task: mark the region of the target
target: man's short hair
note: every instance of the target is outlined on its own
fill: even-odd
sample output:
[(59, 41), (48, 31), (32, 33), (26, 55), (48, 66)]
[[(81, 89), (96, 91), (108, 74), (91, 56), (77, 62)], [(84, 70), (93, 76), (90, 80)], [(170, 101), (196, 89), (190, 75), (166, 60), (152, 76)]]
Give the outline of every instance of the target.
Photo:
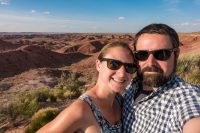
[(169, 26), (165, 24), (159, 23), (160, 24), (154, 23), (149, 25), (148, 25), (142, 29), (137, 33), (136, 32), (134, 43), (134, 48), (136, 51), (136, 46), (138, 39), (141, 35), (146, 33), (151, 34), (158, 34), (167, 35), (169, 36), (173, 46), (173, 48), (178, 48), (179, 46), (179, 38), (177, 33), (174, 29)]

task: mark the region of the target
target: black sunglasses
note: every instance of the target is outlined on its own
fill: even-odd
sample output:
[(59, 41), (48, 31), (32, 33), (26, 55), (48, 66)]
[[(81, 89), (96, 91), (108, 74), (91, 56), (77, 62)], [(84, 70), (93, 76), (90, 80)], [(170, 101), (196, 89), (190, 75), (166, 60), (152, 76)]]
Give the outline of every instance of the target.
[(142, 50), (134, 51), (135, 58), (139, 61), (143, 61), (147, 60), (150, 54), (153, 54), (154, 58), (158, 60), (163, 61), (168, 60), (170, 57), (172, 52), (177, 51), (177, 48), (174, 48), (170, 49), (162, 49), (150, 51), (146, 50)]
[(102, 62), (103, 61), (107, 61), (107, 67), (112, 70), (117, 70), (123, 65), (127, 73), (134, 74), (132, 73), (136, 72), (137, 68), (137, 65), (132, 63), (124, 63), (118, 60), (105, 58), (100, 58), (98, 59)]

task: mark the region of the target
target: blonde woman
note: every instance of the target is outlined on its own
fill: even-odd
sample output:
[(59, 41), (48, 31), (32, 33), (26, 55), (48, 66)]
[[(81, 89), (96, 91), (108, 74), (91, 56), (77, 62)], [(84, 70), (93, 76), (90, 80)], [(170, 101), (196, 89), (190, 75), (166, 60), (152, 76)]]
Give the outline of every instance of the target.
[(118, 133), (122, 132), (121, 110), (122, 98), (120, 93), (130, 82), (132, 78), (132, 74), (136, 71), (137, 67), (135, 63), (134, 58), (132, 51), (128, 45), (128, 44), (121, 42), (115, 42), (105, 46), (101, 51), (96, 62), (96, 69), (98, 72), (98, 78), (95, 86), (90, 89), (83, 94), (73, 103), (67, 108), (63, 111), (52, 121), (40, 129), (37, 133), (71, 133), (75, 132), (96, 133)]

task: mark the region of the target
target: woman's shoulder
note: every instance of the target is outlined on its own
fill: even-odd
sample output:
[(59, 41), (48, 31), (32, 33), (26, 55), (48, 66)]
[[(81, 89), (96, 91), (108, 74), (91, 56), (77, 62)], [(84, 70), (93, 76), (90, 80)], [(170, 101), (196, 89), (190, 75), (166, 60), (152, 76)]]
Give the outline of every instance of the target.
[(84, 129), (88, 127), (88, 122), (90, 125), (92, 121), (90, 117), (91, 116), (90, 113), (89, 107), (87, 104), (80, 100), (77, 100), (75, 101), (61, 112), (56, 118), (41, 129), (38, 133), (47, 132), (73, 132), (79, 129)]
[(74, 115), (72, 116), (77, 115), (75, 116), (79, 119), (88, 119), (88, 116), (90, 115), (85, 115), (86, 113), (89, 114), (89, 113), (91, 110), (89, 105), (85, 101), (78, 99), (72, 103), (69, 107), (65, 109), (65, 111), (70, 112)]
[(87, 127), (89, 122), (90, 124), (92, 120), (91, 119), (91, 115), (89, 106), (85, 102), (78, 99), (76, 100), (75, 100), (72, 104), (62, 111), (58, 117), (57, 121), (63, 123), (60, 125), (65, 125), (65, 129), (67, 127), (68, 129), (72, 128), (77, 130), (78, 129), (83, 129)]

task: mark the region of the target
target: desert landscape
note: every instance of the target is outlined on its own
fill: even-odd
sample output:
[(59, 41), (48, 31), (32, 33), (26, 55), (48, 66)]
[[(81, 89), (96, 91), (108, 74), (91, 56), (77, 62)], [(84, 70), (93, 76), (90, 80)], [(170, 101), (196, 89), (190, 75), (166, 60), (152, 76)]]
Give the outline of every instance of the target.
[[(62, 84), (65, 80), (64, 76), (72, 74), (75, 79), (79, 79), (81, 82), (80, 87), (82, 92), (95, 83), (96, 79), (95, 61), (98, 54), (102, 47), (116, 40), (124, 41), (132, 45), (134, 41), (134, 33), (120, 34), (92, 34), (68, 33), (64, 34), (52, 33), (0, 33), (0, 103), (2, 107), (7, 106), (9, 102), (14, 101), (17, 95), (25, 92), (29, 92), (43, 88), (52, 89), (52, 90)], [(181, 42), (181, 56), (187, 56), (200, 53), (200, 35), (199, 31), (194, 33), (179, 33), (179, 37)], [(24, 132), (25, 127), (31, 122), (30, 117), (12, 117), (15, 119), (8, 120), (0, 113), (0, 132)], [(65, 98), (61, 100), (59, 99), (55, 102), (41, 102), (40, 108), (49, 107), (58, 107), (60, 110), (67, 106), (74, 98), (69, 99)], [(199, 70), (200, 64), (200, 58), (195, 65)]]

